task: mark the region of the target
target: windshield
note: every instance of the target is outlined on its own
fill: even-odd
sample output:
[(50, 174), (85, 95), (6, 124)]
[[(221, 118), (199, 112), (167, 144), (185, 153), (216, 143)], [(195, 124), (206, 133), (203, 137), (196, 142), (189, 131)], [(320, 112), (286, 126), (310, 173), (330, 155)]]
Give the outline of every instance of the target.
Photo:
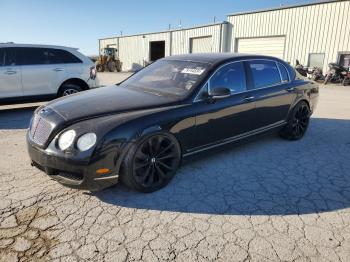
[(150, 65), (141, 71), (132, 76), (119, 86), (134, 89), (144, 92), (150, 93), (161, 96), (166, 95), (178, 96), (183, 97), (190, 93), (198, 83), (204, 76), (205, 71), (209, 68), (209, 64), (196, 62), (169, 60), (160, 60)]

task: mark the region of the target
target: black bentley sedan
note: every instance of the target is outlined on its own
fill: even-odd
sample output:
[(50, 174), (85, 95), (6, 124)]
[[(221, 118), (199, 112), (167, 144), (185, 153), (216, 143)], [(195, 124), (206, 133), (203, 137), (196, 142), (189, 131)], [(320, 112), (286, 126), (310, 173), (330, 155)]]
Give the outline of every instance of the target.
[(172, 179), (180, 165), (182, 159), (199, 152), (270, 131), (278, 131), (281, 137), (290, 140), (297, 140), (303, 137), (308, 127), (310, 117), (317, 103), (318, 95), (318, 86), (298, 76), (294, 69), (287, 63), (274, 57), (225, 53), (217, 54), (194, 54), (169, 57), (155, 62), (117, 85), (92, 90), (55, 100), (35, 111), (27, 135), (28, 150), (33, 165), (44, 171), (52, 178), (69, 187), (90, 190), (97, 190), (116, 184), (119, 179), (131, 188), (143, 192), (152, 192), (165, 186)]

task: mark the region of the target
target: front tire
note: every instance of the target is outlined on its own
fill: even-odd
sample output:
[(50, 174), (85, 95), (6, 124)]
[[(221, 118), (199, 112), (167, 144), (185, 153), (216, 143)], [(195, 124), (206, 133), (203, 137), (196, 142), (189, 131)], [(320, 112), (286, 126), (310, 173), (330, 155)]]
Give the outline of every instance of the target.
[(164, 132), (160, 132), (155, 134), (150, 135), (143, 138), (132, 146), (123, 161), (121, 169), (121, 180), (130, 188), (140, 192), (148, 193), (156, 191), (166, 186), (174, 176), (180, 164), (181, 156), (181, 151), (180, 146), (176, 138), (170, 134)]
[(326, 75), (324, 82), (324, 85), (327, 85), (329, 82), (331, 78), (331, 76), (330, 75)]
[(300, 101), (294, 108), (291, 113), (288, 121), (286, 126), (279, 133), (282, 138), (289, 140), (298, 140), (302, 138), (307, 130), (308, 127), (311, 114), (309, 107), (307, 103), (303, 101)]
[(73, 84), (71, 84), (67, 83), (69, 84), (64, 84), (60, 89), (59, 94), (58, 92), (58, 97), (66, 96), (77, 93), (82, 91), (82, 89), (79, 85)]
[(350, 78), (344, 78), (342, 82), (342, 85), (345, 86), (349, 85), (350, 81)]

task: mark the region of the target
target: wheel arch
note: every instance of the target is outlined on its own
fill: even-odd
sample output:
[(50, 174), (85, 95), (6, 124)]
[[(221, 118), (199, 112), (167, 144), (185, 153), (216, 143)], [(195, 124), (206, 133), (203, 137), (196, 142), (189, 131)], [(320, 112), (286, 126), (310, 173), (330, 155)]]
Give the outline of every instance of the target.
[(83, 90), (87, 90), (89, 89), (89, 85), (83, 80), (79, 78), (71, 78), (69, 79), (68, 79), (61, 83), (60, 87), (58, 88), (57, 95), (58, 96), (62, 90), (63, 87), (68, 84), (72, 84), (80, 86), (82, 89)]

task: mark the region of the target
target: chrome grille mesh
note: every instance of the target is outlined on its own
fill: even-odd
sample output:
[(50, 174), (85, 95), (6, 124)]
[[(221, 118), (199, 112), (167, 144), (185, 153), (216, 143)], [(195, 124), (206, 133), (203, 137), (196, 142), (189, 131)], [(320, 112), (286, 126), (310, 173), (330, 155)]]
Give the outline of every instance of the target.
[(47, 141), (52, 131), (52, 127), (51, 124), (37, 114), (36, 113), (33, 119), (30, 131), (32, 138), (34, 142), (40, 145), (44, 145)]

